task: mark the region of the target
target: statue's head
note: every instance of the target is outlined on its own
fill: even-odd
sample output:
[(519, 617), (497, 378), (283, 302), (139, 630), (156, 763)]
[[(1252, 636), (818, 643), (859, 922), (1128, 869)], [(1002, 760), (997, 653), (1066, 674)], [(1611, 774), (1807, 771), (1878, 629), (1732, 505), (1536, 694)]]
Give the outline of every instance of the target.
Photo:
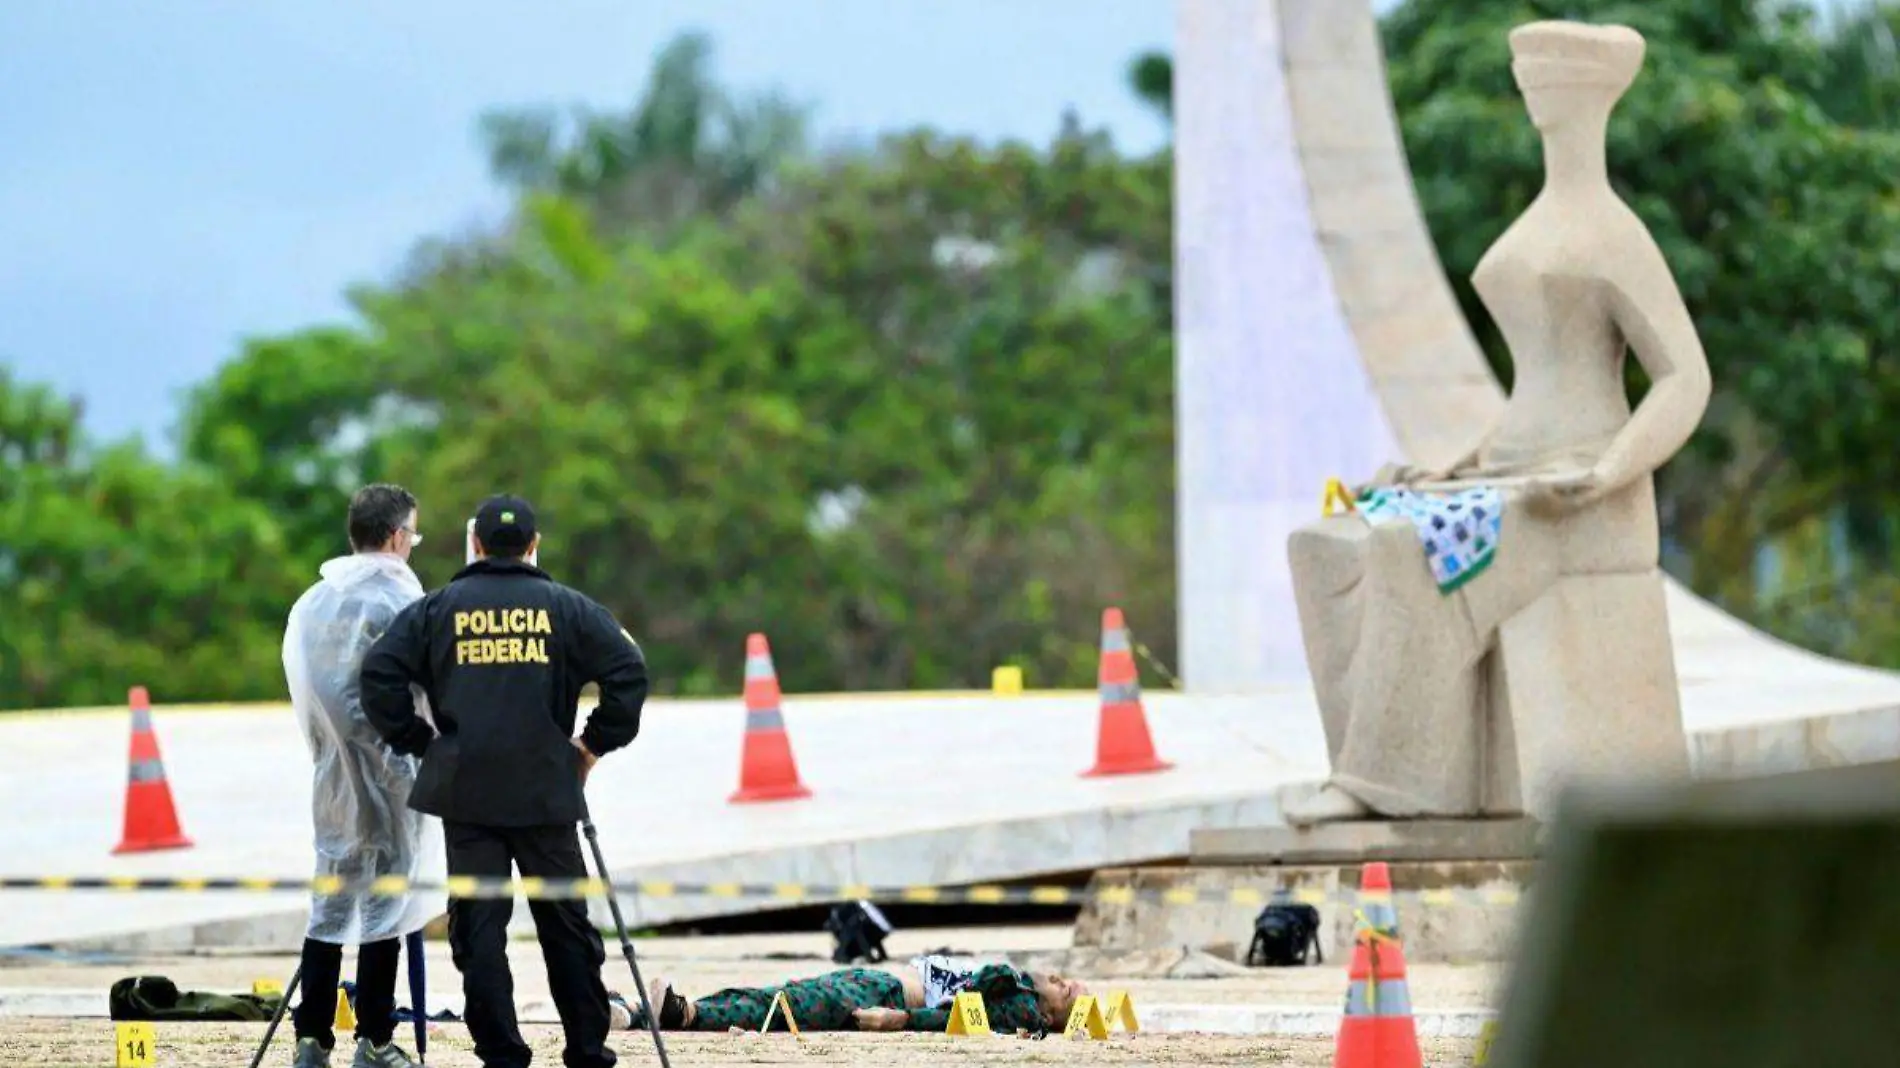
[(1514, 75), (1534, 125), (1545, 132), (1586, 119), (1600, 123), (1635, 78), (1643, 63), (1645, 39), (1632, 28), (1619, 25), (1596, 25), (1554, 20), (1533, 22), (1514, 29), (1509, 36)]

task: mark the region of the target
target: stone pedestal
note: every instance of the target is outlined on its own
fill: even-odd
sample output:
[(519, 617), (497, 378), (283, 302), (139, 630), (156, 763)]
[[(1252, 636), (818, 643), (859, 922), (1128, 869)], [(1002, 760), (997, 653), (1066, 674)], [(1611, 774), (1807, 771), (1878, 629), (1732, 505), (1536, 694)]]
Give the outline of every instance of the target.
[(1270, 827), (1204, 828), (1191, 831), (1189, 858), (1193, 865), (1262, 865), (1355, 864), (1373, 860), (1393, 862), (1520, 861), (1534, 858), (1540, 824), (1528, 819), (1493, 820), (1395, 820), (1322, 824), (1307, 828)]
[[(1212, 953), (1231, 952), (1241, 961), (1252, 938), (1254, 920), (1275, 890), (1286, 887), (1302, 898), (1320, 897), (1321, 947), (1328, 963), (1344, 963), (1352, 946), (1354, 905), (1360, 867), (1356, 864), (1248, 865), (1104, 870), (1096, 874), (1089, 887), (1092, 898), (1076, 920), (1075, 946), (1122, 954), (1183, 947)], [(1517, 912), (1532, 873), (1530, 861), (1391, 862), (1394, 896), (1408, 960), (1459, 963), (1506, 960), (1512, 946)], [(1133, 901), (1108, 903), (1094, 896), (1112, 890), (1134, 890)]]
[[(1343, 962), (1353, 946), (1353, 908), (1364, 862), (1388, 862), (1408, 960), (1459, 963), (1505, 960), (1512, 946), (1519, 906), (1531, 879), (1541, 826), (1532, 819), (1376, 821), (1333, 824), (1304, 829), (1277, 827), (1200, 829), (1191, 833), (1189, 866), (1102, 870), (1090, 883), (1091, 900), (1076, 921), (1075, 945), (1107, 952), (1133, 953), (1181, 947), (1246, 956), (1255, 918), (1276, 890), (1286, 889), (1316, 905), (1322, 917), (1321, 947), (1329, 962)], [(1102, 901), (1104, 891), (1128, 891), (1127, 900)]]

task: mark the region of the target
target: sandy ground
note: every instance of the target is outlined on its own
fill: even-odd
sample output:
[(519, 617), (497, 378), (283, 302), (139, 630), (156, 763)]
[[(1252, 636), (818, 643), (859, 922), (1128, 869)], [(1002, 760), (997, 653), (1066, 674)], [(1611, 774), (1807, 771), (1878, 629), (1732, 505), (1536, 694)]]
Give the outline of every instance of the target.
[[(1116, 1035), (1108, 1044), (1008, 1039), (958, 1039), (934, 1035), (811, 1034), (800, 1044), (785, 1036), (670, 1035), (669, 1050), (681, 1065), (754, 1065), (827, 1061), (853, 1065), (1044, 1063), (1126, 1065), (1225, 1064), (1324, 1066), (1332, 1061), (1331, 1039), (1152, 1034)], [(724, 986), (769, 983), (830, 970), (828, 936), (816, 934), (647, 939), (635, 943), (646, 976), (665, 975), (688, 997)], [(0, 989), (105, 989), (117, 978), (143, 974), (167, 975), (185, 989), (247, 991), (255, 978), (286, 979), (296, 962), (290, 954), (150, 959), (111, 965), (0, 964)], [(1138, 1004), (1338, 1004), (1346, 984), (1343, 961), (1305, 969), (1263, 969), (1217, 980), (1079, 976), (1096, 986), (1128, 989)], [(112, 1026), (107, 1020), (0, 1019), (0, 1065), (40, 1068), (112, 1066)], [(978, 954), (1061, 949), (1069, 943), (1067, 927), (899, 930), (887, 945), (894, 959), (945, 948)], [(158, 1025), (158, 1066), (246, 1065), (263, 1033), (263, 1025)], [(1413, 1003), (1420, 1010), (1485, 1008), (1496, 973), (1490, 968), (1418, 964), (1410, 970)], [(547, 998), (547, 987), (536, 944), (528, 940), (510, 948), (519, 1004)], [(478, 1066), (462, 1026), (439, 1025), (430, 1044), (430, 1065)], [(1433, 1065), (1469, 1065), (1475, 1043), (1459, 1039), (1426, 1039), (1426, 1061)], [(430, 989), (441, 994), (459, 991), (459, 980), (443, 943), (430, 944)], [(557, 1027), (526, 1027), (540, 1064), (560, 1064), (560, 1037)], [(620, 1034), (614, 1040), (626, 1063), (656, 1063), (650, 1044), (640, 1035)], [(609, 986), (630, 993), (633, 984), (611, 938), (605, 975)], [(284, 1029), (266, 1064), (289, 1063)], [(406, 1049), (413, 1040), (406, 1025), (398, 1033)]]
[[(1333, 1045), (1330, 1039), (1280, 1039), (1233, 1036), (1115, 1035), (1107, 1042), (953, 1037), (936, 1035), (816, 1034), (797, 1042), (784, 1034), (733, 1036), (667, 1035), (668, 1056), (674, 1065), (713, 1066), (834, 1064), (856, 1066), (1014, 1065), (1019, 1064), (1107, 1065), (1123, 1068), (1170, 1065), (1234, 1065), (1326, 1068), (1332, 1064)], [(41, 1020), (9, 1021), (0, 1043), (0, 1063), (25, 1068), (108, 1068), (113, 1064), (110, 1025)], [(160, 1029), (156, 1068), (223, 1068), (248, 1065), (264, 1026), (193, 1025)], [(428, 1065), (444, 1068), (480, 1068), (463, 1031), (448, 1030), (430, 1043)], [(1427, 1039), (1422, 1043), (1427, 1064), (1436, 1067), (1470, 1065), (1475, 1047), (1471, 1041)], [(527, 1028), (538, 1065), (560, 1065), (558, 1028)], [(622, 1034), (613, 1043), (624, 1064), (657, 1064), (650, 1040)], [(289, 1064), (289, 1049), (279, 1042), (264, 1063), (279, 1066)], [(348, 1057), (336, 1057), (337, 1068), (348, 1065)]]
[[(830, 970), (828, 935), (817, 933), (637, 939), (634, 946), (647, 979), (662, 975), (674, 980), (679, 991), (692, 997), (724, 986), (772, 983)], [(257, 978), (286, 982), (297, 961), (293, 953), (153, 958), (111, 965), (53, 965), (0, 961), (0, 988), (108, 988), (114, 980), (133, 974), (164, 974), (184, 989), (247, 991)], [(1078, 974), (1077, 978), (1130, 991), (1140, 1003), (1337, 1005), (1347, 988), (1343, 958), (1314, 968), (1250, 969), (1244, 975), (1214, 979), (1159, 979)], [(920, 953), (944, 950), (984, 955), (1011, 952), (1060, 950), (1069, 946), (1070, 930), (1065, 926), (958, 929), (900, 929), (885, 944), (894, 964)], [(1414, 964), (1409, 969), (1412, 1002), (1422, 1010), (1487, 1008), (1497, 971), (1485, 966)], [(510, 956), (519, 1002), (546, 999), (548, 990), (537, 943), (531, 940), (514, 942)], [(444, 942), (430, 942), (428, 972), (431, 991), (459, 992), (460, 979)], [(609, 987), (632, 995), (630, 974), (611, 935), (604, 974)]]

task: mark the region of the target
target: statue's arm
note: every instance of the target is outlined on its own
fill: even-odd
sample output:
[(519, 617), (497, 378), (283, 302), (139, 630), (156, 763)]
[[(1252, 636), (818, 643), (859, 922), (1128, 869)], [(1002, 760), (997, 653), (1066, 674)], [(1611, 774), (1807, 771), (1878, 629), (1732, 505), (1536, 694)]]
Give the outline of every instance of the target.
[(1443, 468), (1447, 477), (1456, 478), (1478, 472), (1480, 468), (1479, 458), (1496, 430), (1495, 421), (1484, 429), (1473, 443), (1454, 460)]
[(1354, 488), (1354, 496), (1362, 496), (1369, 488), (1408, 485), (1430, 485), (1445, 480), (1459, 480), (1481, 473), (1479, 458), (1495, 430), (1495, 423), (1486, 428), (1478, 439), (1449, 463), (1426, 465), (1403, 462), (1389, 463), (1380, 468), (1367, 482)]
[(1611, 492), (1662, 467), (1689, 439), (1705, 414), (1711, 391), (1711, 378), (1704, 350), (1677, 285), (1661, 252), (1645, 230), (1638, 240), (1618, 253), (1621, 268), (1608, 287), (1608, 311), (1652, 383), (1625, 427), (1618, 433), (1594, 468), (1602, 490)]

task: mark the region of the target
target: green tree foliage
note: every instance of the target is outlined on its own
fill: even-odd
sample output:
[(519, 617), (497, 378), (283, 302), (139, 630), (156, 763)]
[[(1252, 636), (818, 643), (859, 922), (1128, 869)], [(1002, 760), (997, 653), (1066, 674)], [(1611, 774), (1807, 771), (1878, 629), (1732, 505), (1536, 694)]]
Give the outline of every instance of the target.
[(1103, 140), (1070, 126), (1048, 149), (993, 148), (919, 132), (793, 171), (724, 219), (703, 218), (660, 242), (595, 226), (583, 201), (540, 194), (523, 204), (507, 255), (441, 267), (363, 301), (391, 392), (437, 419), (417, 435), (404, 477), (426, 501), (470, 507), (480, 492), (508, 487), (531, 496), (544, 515), (549, 566), (625, 614), (664, 671), (661, 685), (691, 692), (731, 691), (741, 678), (744, 633), (769, 631), (788, 687), (981, 685), (992, 665), (1013, 657), (1043, 681), (1082, 683), (1093, 668), (1094, 616), (1110, 600), (1122, 602), (1164, 649), (1171, 630), (1172, 412), (1166, 160), (1127, 162)]
[(1137, 97), (1171, 123), (1173, 116), (1173, 83), (1171, 59), (1165, 53), (1148, 52), (1140, 55), (1131, 63), (1128, 72), (1128, 84)]
[[(1094, 669), (1097, 617), (1104, 604), (1120, 603), (1164, 659), (1172, 650), (1172, 389), (1169, 168), (1166, 156), (1131, 161), (1070, 117), (1047, 146), (980, 144), (921, 131), (814, 158), (775, 146), (746, 150), (691, 38), (662, 54), (645, 97), (628, 116), (594, 116), (589, 135), (551, 150), (552, 168), (521, 170), (519, 208), (498, 234), (425, 247), (398, 283), (355, 293), (361, 329), (323, 329), (253, 343), (194, 398), (184, 440), (193, 460), (229, 471), (245, 496), (268, 503), (308, 562), (341, 549), (337, 503), (353, 481), (386, 476), (417, 491), (430, 533), (416, 560), (426, 580), (442, 582), (460, 562), (460, 522), (484, 493), (507, 489), (533, 498), (542, 516), (547, 566), (619, 611), (650, 652), (660, 690), (729, 693), (741, 684), (745, 633), (770, 633), (784, 683), (793, 689), (984, 685), (995, 663), (1020, 662), (1040, 684), (1086, 684)], [(613, 189), (651, 189), (656, 177), (719, 193), (663, 226), (625, 224)], [(776, 159), (771, 181), (735, 178), (734, 158)]]
[(370, 473), (367, 452), (379, 438), (375, 402), (384, 389), (366, 341), (345, 329), (321, 328), (288, 337), (253, 341), (189, 398), (181, 430), (181, 446), (187, 459), (215, 472), (240, 497), (268, 505), (298, 560), (319, 560), (345, 547), (344, 518), (338, 507), (339, 494), (346, 496)]
[(1830, 115), (1855, 127), (1900, 130), (1900, 4), (1886, 0), (1854, 6), (1827, 27), (1819, 100)]
[(723, 211), (764, 183), (782, 161), (804, 149), (807, 133), (807, 109), (773, 93), (737, 100), (712, 77), (710, 40), (698, 33), (674, 39), (657, 57), (644, 92), (631, 111), (603, 113), (580, 106), (566, 115), (547, 107), (493, 111), (480, 123), (493, 175), (514, 189), (531, 192), (556, 192), (583, 199), (602, 209), (601, 222), (632, 225), (670, 224), (697, 213)]
[[(324, 558), (345, 552), (342, 501), (362, 480), (399, 480), (419, 493), (427, 539), (415, 563), (432, 586), (461, 566), (461, 522), (488, 492), (521, 492), (540, 507), (548, 568), (612, 606), (646, 645), (662, 692), (733, 692), (741, 683), (744, 634), (767, 631), (788, 689), (981, 686), (996, 663), (1017, 662), (1036, 685), (1086, 684), (1094, 668), (1098, 611), (1116, 603), (1165, 662), (1174, 648), (1171, 158), (1131, 158), (1069, 116), (1045, 145), (987, 145), (921, 130), (826, 154), (806, 151), (803, 111), (772, 95), (738, 100), (712, 79), (707, 42), (688, 36), (661, 53), (640, 99), (624, 112), (500, 111), (483, 124), (493, 170), (518, 199), (496, 231), (423, 244), (398, 278), (353, 293), (357, 322), (253, 340), (187, 404), (177, 464), (83, 439), (75, 406), (0, 377), (0, 707), (116, 701), (136, 681), (167, 699), (281, 697), (278, 639), (285, 610)], [(1385, 20), (1385, 44), (1406, 145), (1440, 254), (1501, 368), (1509, 367), (1464, 279), (1541, 182), (1538, 145), (1509, 76), (1507, 29), (1539, 16), (1625, 21), (1646, 33), (1651, 59), (1611, 127), (1614, 180), (1664, 245), (1706, 339), (1719, 387), (1708, 426), (1664, 486), (1678, 563), (1696, 583), (1795, 638), (1869, 660), (1900, 660), (1890, 608), (1897, 463), (1882, 431), (1897, 415), (1900, 134), (1893, 123), (1892, 4), (1823, 22), (1801, 9), (1735, 0), (1537, 3), (1502, 0), (1410, 0)], [(1129, 66), (1129, 88), (1166, 116), (1173, 105), (1168, 58), (1148, 54)]]
[(218, 472), (192, 466), (166, 467), (129, 444), (94, 450), (79, 434), (76, 409), (41, 388), (19, 386), (0, 372), (0, 707), (122, 702), (130, 684), (141, 682), (169, 701), (256, 696), (282, 690), (277, 638), (298, 578), (282, 532), (264, 502), (239, 498)]
[(789, 180), (784, 195), (762, 200), (739, 224), (749, 244), (792, 271), (796, 287), (821, 307), (834, 357), (794, 356), (802, 410), (840, 431), (829, 444), (827, 493), (857, 504), (854, 519), (825, 535), (825, 554), (839, 568), (824, 622), (838, 679), (854, 686), (980, 684), (992, 664), (1016, 656), (1038, 680), (1082, 683), (1093, 666), (1094, 617), (1104, 603), (1121, 602), (1159, 648), (1172, 649), (1172, 381), (1169, 170), (1165, 157), (1129, 162), (1070, 122), (1046, 151), (1012, 145), (993, 150), (922, 134), (892, 139), (869, 157), (848, 158)]

